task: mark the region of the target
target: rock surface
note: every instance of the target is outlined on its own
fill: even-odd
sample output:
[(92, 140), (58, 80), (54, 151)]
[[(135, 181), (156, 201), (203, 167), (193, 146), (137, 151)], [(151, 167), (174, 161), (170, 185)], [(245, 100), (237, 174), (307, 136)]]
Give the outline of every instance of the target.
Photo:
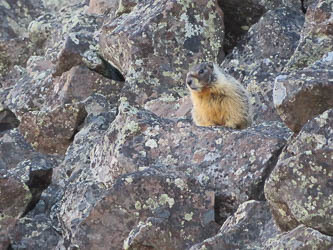
[[(333, 236), (331, 212), (332, 120), (332, 0), (255, 0), (237, 1), (201, 0), (197, 1), (153, 0), (75, 0), (71, 1), (57, 0), (2, 0), (0, 4), (0, 235), (0, 249), (180, 249), (331, 249)], [(249, 90), (255, 113), (254, 125), (244, 130), (236, 130), (220, 127), (196, 127), (191, 120), (191, 102), (184, 82), (189, 66), (202, 61), (214, 61), (236, 78)]]
[(217, 235), (191, 247), (190, 250), (199, 250), (203, 249), (212, 250), (224, 249), (228, 250), (237, 249), (262, 249), (267, 239), (268, 238), (278, 234), (279, 230), (273, 221), (273, 219), (268, 206), (266, 202), (261, 202), (251, 200), (253, 201), (248, 201), (240, 205), (234, 215), (228, 218), (220, 229)]
[(266, 197), (271, 205), (273, 215), (280, 227), (284, 230), (290, 230), (301, 224), (305, 225), (328, 235), (333, 235), (333, 224), (331, 200), (333, 197), (331, 192), (332, 188), (333, 167), (333, 110), (331, 109), (318, 116), (307, 123), (296, 137), (292, 138), (280, 156), (276, 166), (265, 185), (265, 191)]
[(333, 108), (333, 52), (330, 52), (311, 66), (288, 75), (281, 75), (275, 79), (273, 96), (274, 104), (283, 121), (286, 123), (289, 128), (298, 133), (300, 130), (307, 121), (320, 114), (328, 109)]

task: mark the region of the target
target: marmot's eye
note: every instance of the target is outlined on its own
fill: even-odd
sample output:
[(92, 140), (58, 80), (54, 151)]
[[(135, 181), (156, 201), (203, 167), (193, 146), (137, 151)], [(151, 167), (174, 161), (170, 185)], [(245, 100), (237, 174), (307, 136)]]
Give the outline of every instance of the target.
[(200, 69), (198, 73), (201, 74), (205, 73), (204, 72), (204, 69)]

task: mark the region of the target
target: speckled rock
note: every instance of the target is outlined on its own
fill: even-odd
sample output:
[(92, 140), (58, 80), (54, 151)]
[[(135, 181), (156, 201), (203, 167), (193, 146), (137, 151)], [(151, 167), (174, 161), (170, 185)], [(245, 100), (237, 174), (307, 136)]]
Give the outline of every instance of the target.
[(41, 110), (49, 100), (50, 92), (53, 92), (52, 78), (51, 74), (53, 66), (51, 62), (40, 56), (34, 56), (30, 57), (27, 63), (27, 67), (20, 70), (22, 70), (20, 78), (16, 81), (15, 85), (11, 88), (5, 97), (4, 103), (18, 118), (20, 120), (22, 115), (26, 112), (29, 111)]
[(278, 76), (275, 81), (273, 96), (274, 104), (280, 116), (289, 128), (296, 132), (299, 132), (304, 124), (309, 120), (328, 109), (333, 108), (333, 52), (328, 52), (323, 58), (312, 65), (302, 70), (285, 75)]
[[(263, 187), (264, 181), (276, 162), (279, 153), (291, 132), (279, 123), (264, 124), (241, 131), (222, 128), (209, 128), (197, 127), (185, 120), (175, 121), (158, 117), (152, 113), (129, 105), (125, 100), (120, 105), (118, 115), (109, 128), (101, 141), (96, 145), (91, 153), (91, 168), (96, 179), (110, 187), (120, 175), (144, 169), (156, 165), (172, 166), (169, 171), (184, 171), (190, 176), (194, 177), (207, 187), (217, 190), (218, 216), (223, 220), (233, 212), (239, 204), (249, 199), (263, 199)], [(251, 146), (247, 143), (251, 141)]]
[[(29, 45), (27, 30), (30, 21), (34, 19), (43, 8), (40, 4), (40, 0), (20, 0), (16, 1), (4, 0), (0, 2), (0, 82), (4, 82), (15, 65), (19, 65), (24, 66), (29, 56), (33, 53), (33, 49)], [(0, 87), (5, 84), (0, 83)]]
[(275, 10), (269, 11), (255, 24), (249, 30), (241, 44), (236, 47), (223, 63), (222, 66), (228, 72), (233, 75), (245, 85), (251, 94), (251, 102), (254, 107), (254, 119), (255, 123), (270, 120), (280, 120), (274, 108), (272, 95), (275, 77), (281, 72), (295, 51), (300, 34), (304, 21), (304, 17), (300, 12), (287, 8), (280, 8)]
[(66, 104), (63, 106), (59, 106), (48, 112), (44, 111), (33, 111), (25, 113), (22, 117), (21, 122), (19, 127), (20, 131), (24, 136), (26, 140), (32, 144), (34, 148), (43, 153), (64, 154), (67, 148), (72, 141), (74, 134), (78, 131), (79, 127), (84, 120), (87, 113), (86, 112), (82, 104)]
[(12, 129), (4, 132), (0, 134), (0, 175), (2, 176), (6, 175), (8, 170), (14, 169), (17, 165), (19, 163), (30, 157), (34, 154), (34, 151), (30, 144), (25, 141), (23, 137), (18, 131), (18, 129)]
[(53, 249), (56, 247), (59, 240), (60, 234), (53, 228), (52, 223), (49, 218), (45, 215), (41, 214), (41, 215), (34, 217), (24, 217), (18, 220), (14, 229), (12, 229), (9, 235), (10, 240), (12, 249)]
[(262, 249), (267, 240), (280, 232), (276, 225), (274, 224), (273, 219), (268, 206), (265, 202), (251, 200), (240, 205), (234, 215), (230, 216), (219, 230), (218, 234), (190, 248), (192, 250), (217, 250), (222, 249), (226, 250), (243, 249)]
[[(183, 177), (182, 173), (176, 174), (168, 174), (162, 169), (151, 169), (145, 171), (124, 176), (118, 179), (117, 182), (109, 191), (105, 192), (90, 211), (88, 216), (80, 224), (78, 219), (72, 216), (76, 212), (69, 209), (70, 201), (66, 201), (69, 197), (64, 197), (65, 202), (60, 214), (60, 217), (69, 237), (70, 246), (77, 246), (83, 249), (106, 248), (121, 249), (126, 239), (133, 228), (141, 222), (146, 222), (147, 218), (152, 217), (167, 219), (172, 239), (177, 242), (174, 245), (182, 246), (181, 249), (188, 247), (192, 244), (208, 237), (216, 232), (217, 226), (214, 221), (214, 192), (202, 188), (197, 182), (190, 178)], [(162, 241), (158, 246), (158, 249), (165, 244)], [(154, 242), (153, 238), (146, 240), (149, 242)]]
[(307, 10), (305, 23), (301, 34), (301, 38), (298, 44), (295, 52), (288, 63), (286, 70), (291, 71), (297, 71), (310, 65), (321, 58), (327, 53), (333, 50), (333, 20), (331, 16), (333, 11), (333, 6), (331, 0), (320, 0), (315, 2), (315, 4), (309, 6), (308, 10)]
[(284, 230), (289, 230), (295, 228), (298, 224), (303, 224), (328, 235), (333, 235), (332, 187), (333, 173), (333, 143), (332, 139), (333, 129), (333, 110), (331, 109), (313, 119), (305, 125), (297, 136), (289, 141), (288, 145), (283, 151), (276, 166), (265, 184), (265, 195), (270, 204), (274, 216), (279, 226)]
[(178, 98), (180, 92), (184, 92), (185, 87), (184, 83), (185, 75), (191, 65), (203, 60), (220, 61), (225, 57), (222, 49), (224, 36), (223, 14), (215, 0), (191, 1), (166, 1), (143, 1), (135, 6), (129, 14), (123, 15), (107, 23), (103, 27), (100, 39), (100, 46), (103, 57), (120, 70), (126, 79), (124, 96), (138, 103), (142, 104), (159, 96), (172, 93)]
[(283, 249), (304, 250), (309, 249), (316, 250), (328, 250), (332, 249), (333, 245), (333, 237), (328, 236), (317, 231), (311, 228), (307, 227), (303, 225), (299, 225), (298, 227), (288, 232), (279, 235), (268, 241), (265, 246), (264, 250), (278, 250)]

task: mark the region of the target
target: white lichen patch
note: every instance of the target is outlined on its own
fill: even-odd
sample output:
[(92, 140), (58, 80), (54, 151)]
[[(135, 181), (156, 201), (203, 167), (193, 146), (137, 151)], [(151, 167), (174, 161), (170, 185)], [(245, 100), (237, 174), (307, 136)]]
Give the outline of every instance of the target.
[(159, 203), (160, 205), (164, 205), (168, 204), (170, 209), (171, 208), (172, 208), (175, 203), (175, 202), (174, 198), (169, 197), (167, 194), (161, 194), (159, 198)]
[(177, 180), (176, 178), (174, 182), (175, 184), (179, 189), (183, 190), (187, 188), (187, 186), (183, 179), (177, 178)]
[(158, 147), (158, 145), (156, 141), (157, 140), (152, 139), (148, 139), (150, 140), (146, 141), (145, 146), (150, 148), (153, 149)]
[(140, 201), (136, 201), (135, 206), (136, 211), (137, 210), (141, 210), (142, 209), (142, 205)]
[(191, 221), (193, 217), (193, 212), (189, 213), (186, 213), (184, 217), (185, 220), (187, 221)]

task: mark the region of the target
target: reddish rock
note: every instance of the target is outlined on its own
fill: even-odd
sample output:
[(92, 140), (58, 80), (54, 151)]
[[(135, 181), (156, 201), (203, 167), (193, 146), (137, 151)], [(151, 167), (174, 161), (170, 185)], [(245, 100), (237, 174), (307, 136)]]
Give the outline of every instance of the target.
[(172, 171), (184, 171), (200, 181), (203, 185), (216, 190), (218, 199), (217, 204), (219, 220), (223, 221), (232, 212), (236, 209), (239, 204), (249, 199), (263, 199), (263, 185), (266, 178), (273, 167), (283, 145), (290, 132), (279, 123), (265, 124), (245, 130), (232, 130), (221, 127), (209, 128), (197, 127), (185, 120), (175, 121), (158, 117), (150, 112), (130, 106), (125, 101), (120, 105), (118, 115), (102, 139), (94, 148), (91, 153), (91, 169), (96, 179), (110, 187), (122, 174), (133, 172), (156, 165), (167, 166)]
[(299, 132), (304, 124), (309, 120), (325, 111), (333, 107), (333, 81), (332, 83), (333, 75), (333, 52), (331, 52), (311, 66), (288, 75), (281, 75), (276, 78), (273, 95), (274, 104), (281, 118), (292, 131)]
[[(70, 209), (71, 205), (71, 196), (67, 196), (60, 215), (62, 222), (66, 227), (66, 231), (70, 231), (70, 246), (78, 245), (81, 249), (93, 249), (97, 248), (120, 249), (124, 246), (138, 245), (143, 246), (147, 244), (150, 247), (156, 246), (159, 249), (163, 249), (169, 242), (157, 242), (159, 235), (154, 231), (158, 228), (172, 238), (172, 246), (179, 246), (181, 250), (187, 248), (194, 243), (204, 239), (217, 232), (217, 226), (214, 222), (214, 193), (204, 189), (195, 181), (180, 174), (169, 174), (157, 169), (151, 169), (146, 171), (125, 176), (119, 179), (115, 185), (108, 191), (104, 193), (103, 198), (99, 200), (91, 210), (88, 216), (74, 228), (72, 223), (76, 224), (78, 220), (71, 216), (76, 212)], [(144, 239), (137, 234), (129, 236), (131, 230), (141, 226), (143, 221), (144, 222), (152, 225), (151, 232), (148, 228), (150, 238)], [(154, 217), (166, 222), (155, 223), (147, 218)], [(127, 237), (131, 238), (124, 243)], [(142, 230), (141, 234), (146, 234)]]
[(49, 111), (34, 111), (25, 113), (22, 118), (19, 128), (21, 133), (24, 135), (26, 140), (31, 143), (34, 148), (44, 153), (59, 154), (64, 154), (72, 140), (73, 137), (79, 128), (79, 125), (83, 122), (86, 115), (86, 112), (82, 104), (66, 104), (63, 106), (59, 106)]
[(56, 104), (62, 104), (79, 102), (84, 100), (93, 94), (101, 94), (107, 98), (109, 102), (115, 104), (119, 98), (120, 92), (124, 83), (108, 79), (97, 73), (88, 69), (87, 67), (81, 66), (74, 66), (67, 72), (63, 73), (61, 77), (57, 78), (54, 83), (54, 88), (53, 95), (50, 101), (50, 106)]
[(31, 194), (29, 190), (28, 186), (11, 177), (5, 178), (1, 177), (0, 180), (0, 194), (1, 192), (0, 201), (0, 209), (2, 216), (9, 217), (18, 218), (24, 213), (27, 208), (28, 203), (31, 201)]

